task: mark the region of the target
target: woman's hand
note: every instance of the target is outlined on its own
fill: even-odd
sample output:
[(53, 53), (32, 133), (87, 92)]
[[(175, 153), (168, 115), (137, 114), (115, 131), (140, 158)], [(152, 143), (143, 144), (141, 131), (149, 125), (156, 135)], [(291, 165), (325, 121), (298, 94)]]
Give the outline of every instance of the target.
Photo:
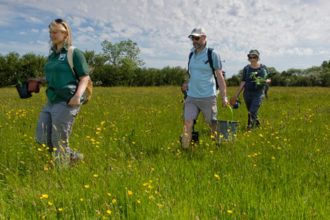
[(236, 104), (237, 98), (238, 97), (234, 96), (230, 98), (230, 104), (233, 106)]
[(31, 80), (38, 81), (42, 84), (46, 84), (47, 82), (46, 78), (45, 77), (43, 78), (29, 78), (27, 81)]
[(73, 96), (68, 104), (68, 105), (73, 106), (79, 106), (81, 104), (80, 101), (81, 97), (83, 94), (87, 86), (89, 78), (89, 75), (84, 75), (86, 76), (80, 77), (80, 79), (77, 90), (74, 96)]
[(80, 101), (80, 97), (75, 95), (71, 98), (71, 99), (68, 104), (70, 106), (79, 106), (81, 104)]

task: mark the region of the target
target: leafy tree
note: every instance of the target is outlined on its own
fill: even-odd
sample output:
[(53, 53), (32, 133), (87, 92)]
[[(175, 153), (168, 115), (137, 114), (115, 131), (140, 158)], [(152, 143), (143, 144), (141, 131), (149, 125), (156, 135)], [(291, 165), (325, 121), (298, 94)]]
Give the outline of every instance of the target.
[(106, 63), (106, 65), (95, 68), (93, 76), (93, 83), (94, 81), (95, 85), (109, 86), (116, 86), (123, 85), (122, 80), (122, 75), (119, 68), (111, 65), (107, 65)]
[(286, 73), (288, 76), (301, 76), (303, 72), (303, 70), (299, 69), (291, 68), (287, 70)]
[(155, 81), (154, 76), (155, 76), (157, 71), (159, 71), (159, 70), (152, 68), (138, 68), (135, 70), (134, 79), (134, 85), (137, 86), (153, 86), (155, 85)]
[(321, 69), (323, 69), (330, 68), (330, 61), (326, 62), (328, 61), (323, 61), (321, 65)]
[(44, 76), (44, 67), (46, 63), (47, 57), (39, 55), (37, 55), (33, 53), (29, 53), (22, 56), (19, 61), (23, 77), (27, 79), (28, 78), (39, 78)]
[(102, 42), (102, 49), (106, 58), (107, 62), (108, 62), (113, 65), (113, 66), (118, 67), (125, 65), (132, 65), (133, 68), (135, 68), (143, 66), (144, 64), (143, 60), (138, 57), (140, 50), (136, 43), (129, 39), (128, 40), (119, 42), (120, 43), (113, 44), (110, 42), (106, 40)]
[(312, 84), (312, 86), (322, 86), (322, 79), (320, 75), (320, 73), (317, 73), (315, 72), (311, 74), (310, 73), (309, 77)]
[(234, 75), (230, 78), (226, 80), (226, 84), (229, 86), (239, 86), (241, 82), (242, 76), (243, 75), (236, 74), (238, 75)]
[(17, 83), (17, 75), (14, 74), (17, 73), (21, 73), (21, 69), (19, 64), (19, 60), (20, 56), (17, 52), (11, 52), (4, 56), (1, 56), (0, 77), (1, 75), (0, 82), (1, 83), (0, 85), (3, 86), (13, 85)]
[(330, 85), (330, 69), (327, 67), (323, 68), (323, 69), (320, 74), (320, 77), (322, 82), (322, 86), (327, 87), (329, 87)]
[(93, 50), (91, 51), (85, 50), (84, 55), (86, 59), (88, 65), (92, 67), (103, 66), (107, 62), (107, 58), (102, 54), (98, 54)]
[(161, 75), (163, 79), (163, 83), (166, 85), (182, 85), (184, 81), (184, 78), (187, 72), (188, 71), (184, 68), (179, 67), (179, 66), (171, 68), (172, 67), (166, 66), (161, 71)]
[(308, 68), (304, 70), (303, 71), (303, 75), (310, 75), (315, 73), (319, 73), (321, 71), (321, 67), (319, 66), (314, 66), (309, 68)]
[(312, 86), (312, 83), (309, 77), (307, 76), (300, 76), (302, 77), (298, 77), (296, 82), (296, 86), (306, 87), (308, 86)]

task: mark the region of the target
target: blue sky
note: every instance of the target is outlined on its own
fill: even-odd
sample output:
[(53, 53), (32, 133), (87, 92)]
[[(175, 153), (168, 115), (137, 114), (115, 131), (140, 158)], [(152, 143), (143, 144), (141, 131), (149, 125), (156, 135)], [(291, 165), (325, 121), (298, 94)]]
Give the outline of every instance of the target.
[(186, 67), (189, 53), (192, 46), (188, 36), (193, 28), (197, 26), (205, 27), (207, 33), (208, 45), (218, 51), (224, 61), (223, 65), (229, 77), (234, 74), (248, 64), (246, 55), (250, 49), (258, 49), (261, 54), (261, 63), (281, 71), (291, 68), (298, 68), (302, 69), (320, 65), (324, 61), (330, 61), (330, 48), (329, 44), (330, 34), (330, 1), (324, 0), (217, 0), (98, 0), (91, 1), (87, 0), (0, 0), (0, 54), (5, 55), (13, 51), (17, 52), (21, 55), (31, 52), (44, 55), (48, 54), (49, 48), (48, 24), (57, 17), (67, 20), (73, 31), (73, 45), (83, 50), (93, 50), (97, 52), (102, 52), (101, 41), (106, 40), (116, 43), (122, 40), (130, 39), (137, 43), (141, 50), (140, 56), (145, 62), (147, 67), (162, 68), (166, 66), (177, 66)]

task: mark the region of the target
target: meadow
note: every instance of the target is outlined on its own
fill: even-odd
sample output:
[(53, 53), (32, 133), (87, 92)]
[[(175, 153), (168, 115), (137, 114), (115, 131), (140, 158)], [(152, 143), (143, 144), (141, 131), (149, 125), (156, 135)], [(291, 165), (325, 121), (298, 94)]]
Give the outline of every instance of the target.
[[(262, 127), (251, 132), (246, 130), (247, 111), (243, 102), (239, 108), (234, 110), (234, 120), (240, 122), (236, 141), (217, 144), (211, 140), (209, 129), (200, 116), (195, 128), (199, 133), (200, 142), (187, 152), (181, 149), (179, 140), (182, 130), (183, 96), (179, 87), (136, 87), (95, 88), (91, 102), (87, 105), (83, 105), (76, 119), (70, 141), (70, 146), (86, 156), (83, 161), (64, 170), (53, 166), (52, 158), (45, 147), (36, 143), (34, 137), (38, 116), (46, 102), (45, 89), (28, 99), (19, 99), (15, 88), (0, 88), (0, 219), (199, 219), (330, 219), (330, 179), (329, 172), (330, 164), (329, 133), (330, 115), (329, 88), (288, 88), (271, 87), (268, 100), (265, 100), (259, 111)], [(219, 107), (219, 119), (226, 120), (230, 118), (230, 110)], [(230, 87), (227, 92), (229, 97), (238, 89)]]

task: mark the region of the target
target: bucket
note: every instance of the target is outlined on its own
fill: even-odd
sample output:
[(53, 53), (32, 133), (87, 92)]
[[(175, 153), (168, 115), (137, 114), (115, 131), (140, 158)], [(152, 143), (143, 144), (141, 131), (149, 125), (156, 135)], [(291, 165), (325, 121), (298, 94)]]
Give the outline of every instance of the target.
[(28, 83), (26, 82), (22, 83), (20, 83), (15, 86), (18, 92), (21, 99), (30, 98), (32, 96), (30, 92), (28, 92)]
[(236, 140), (236, 138), (238, 127), (238, 123), (240, 122), (234, 121), (233, 120), (233, 113), (232, 109), (228, 104), (227, 108), (229, 108), (231, 112), (231, 120), (214, 120), (212, 123), (214, 128), (215, 126), (216, 128), (216, 133), (214, 134), (215, 138), (216, 141), (221, 142), (231, 142)]
[(31, 92), (39, 93), (40, 89), (40, 84), (41, 82), (36, 80), (30, 79), (32, 80), (28, 80), (28, 92), (33, 93)]

